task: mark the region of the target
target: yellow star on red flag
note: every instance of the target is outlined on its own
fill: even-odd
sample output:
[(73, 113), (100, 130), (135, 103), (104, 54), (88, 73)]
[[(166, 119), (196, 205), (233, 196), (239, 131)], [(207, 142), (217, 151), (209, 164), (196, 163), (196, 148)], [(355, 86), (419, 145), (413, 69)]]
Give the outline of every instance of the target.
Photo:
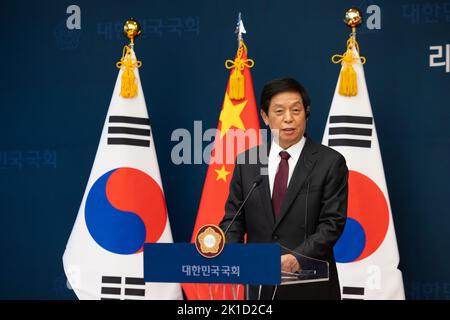
[(217, 174), (216, 181), (220, 180), (224, 180), (222, 181), (227, 182), (227, 176), (232, 172), (226, 170), (225, 165), (222, 165), (222, 168), (218, 170), (216, 168), (215, 171)]
[(239, 117), (247, 103), (247, 100), (238, 104), (234, 105), (229, 97), (228, 93), (226, 93), (225, 96), (223, 107), (222, 111), (221, 111), (219, 120), (221, 121), (221, 139), (231, 127), (234, 127), (245, 131), (245, 127), (241, 118)]

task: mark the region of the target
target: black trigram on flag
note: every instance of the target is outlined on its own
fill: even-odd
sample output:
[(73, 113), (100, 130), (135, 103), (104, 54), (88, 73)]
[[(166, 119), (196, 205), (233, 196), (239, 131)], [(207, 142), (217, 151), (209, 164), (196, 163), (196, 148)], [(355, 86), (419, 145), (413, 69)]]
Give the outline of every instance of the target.
[(344, 285), (342, 293), (343, 299), (344, 300), (362, 300), (364, 299), (364, 295), (365, 289), (362, 287), (345, 287)]
[(345, 146), (354, 147), (371, 148), (371, 141), (373, 129), (373, 117), (354, 116), (342, 115), (338, 115), (336, 116), (330, 116), (330, 123), (328, 135), (329, 135), (328, 146)]
[(124, 277), (108, 276), (103, 276), (102, 279), (101, 296), (101, 300), (140, 300), (144, 299), (145, 295), (145, 282), (143, 278)]
[(110, 116), (109, 119), (108, 133), (108, 137), (107, 141), (108, 145), (124, 145), (144, 147), (150, 147), (150, 137), (151, 133), (150, 126), (148, 118), (144, 118), (124, 116)]

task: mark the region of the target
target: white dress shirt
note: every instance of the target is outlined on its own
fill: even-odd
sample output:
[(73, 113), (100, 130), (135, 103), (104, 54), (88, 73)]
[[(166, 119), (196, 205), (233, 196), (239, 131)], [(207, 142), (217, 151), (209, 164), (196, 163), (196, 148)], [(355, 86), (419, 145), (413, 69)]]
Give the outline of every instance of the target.
[(275, 176), (278, 170), (278, 168), (281, 158), (279, 154), (283, 150), (289, 153), (290, 157), (288, 160), (289, 169), (288, 180), (288, 187), (294, 170), (301, 153), (305, 144), (306, 138), (302, 137), (300, 141), (287, 149), (286, 150), (282, 148), (273, 140), (271, 146), (269, 154), (268, 163), (268, 173), (270, 192), (272, 197)]

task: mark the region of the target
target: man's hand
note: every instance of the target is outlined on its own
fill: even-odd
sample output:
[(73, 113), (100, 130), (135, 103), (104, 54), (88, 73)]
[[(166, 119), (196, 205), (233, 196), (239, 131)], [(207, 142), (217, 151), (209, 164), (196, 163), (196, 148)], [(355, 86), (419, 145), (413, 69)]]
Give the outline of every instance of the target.
[(297, 259), (291, 254), (286, 254), (281, 256), (281, 271), (287, 272), (291, 272), (291, 273), (295, 272), (300, 271), (300, 265)]

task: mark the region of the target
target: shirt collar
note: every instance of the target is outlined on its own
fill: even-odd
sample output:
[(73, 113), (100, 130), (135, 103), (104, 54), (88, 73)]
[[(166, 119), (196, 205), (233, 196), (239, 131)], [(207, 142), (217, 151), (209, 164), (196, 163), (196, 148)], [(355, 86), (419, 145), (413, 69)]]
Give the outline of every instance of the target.
[(279, 158), (279, 153), (284, 150), (288, 152), (292, 159), (298, 159), (302, 151), (306, 141), (306, 138), (303, 136), (300, 141), (286, 149), (281, 148), (275, 141), (273, 138), (269, 154), (269, 161), (272, 160)]

